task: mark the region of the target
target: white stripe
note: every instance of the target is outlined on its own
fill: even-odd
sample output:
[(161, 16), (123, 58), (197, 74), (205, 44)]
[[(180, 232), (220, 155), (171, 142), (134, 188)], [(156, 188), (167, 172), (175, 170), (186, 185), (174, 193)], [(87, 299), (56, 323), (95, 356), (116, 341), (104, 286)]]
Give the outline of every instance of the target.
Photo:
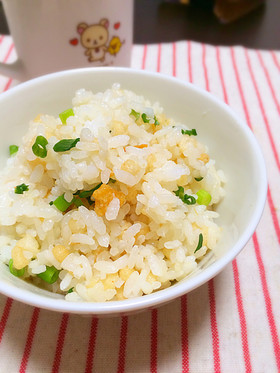
[(144, 47), (139, 45), (134, 45), (132, 49), (131, 63), (131, 67), (136, 69), (140, 69), (142, 68), (142, 64), (143, 56)]
[(172, 75), (173, 63), (173, 58), (172, 60), (173, 55), (172, 44), (170, 43), (166, 44), (162, 44), (161, 55), (161, 65), (160, 72), (164, 74)]
[[(28, 307), (25, 305), (18, 302), (14, 301), (6, 326), (2, 341), (0, 347), (1, 355), (0, 372), (18, 372), (20, 366), (24, 351), (32, 315), (33, 311), (33, 307)], [(5, 303), (5, 297), (1, 297)]]
[(105, 372), (117, 372), (118, 362), (119, 348), (120, 338), (121, 322), (121, 318), (113, 318), (109, 319), (101, 319), (99, 320), (97, 337), (94, 363), (94, 367), (96, 372), (103, 372), (105, 367)]
[(188, 308), (189, 312), (188, 317), (189, 339), (190, 372), (213, 372), (213, 361), (212, 344), (209, 303), (208, 292), (208, 285), (206, 284), (195, 290), (188, 295)]

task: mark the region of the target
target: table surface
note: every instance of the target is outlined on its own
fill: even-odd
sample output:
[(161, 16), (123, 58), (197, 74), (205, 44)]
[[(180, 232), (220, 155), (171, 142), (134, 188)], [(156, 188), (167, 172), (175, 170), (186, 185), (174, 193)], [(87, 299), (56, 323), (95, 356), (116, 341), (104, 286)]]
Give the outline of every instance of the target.
[[(171, 3), (166, 0), (135, 0), (135, 16), (134, 43), (139, 44), (167, 42), (177, 40), (190, 40), (217, 45), (242, 45), (247, 47), (263, 49), (280, 49), (280, 25), (279, 21), (280, 7), (280, 0), (266, 0), (265, 5), (261, 6), (246, 16), (230, 24), (221, 24), (213, 14), (210, 9), (206, 9), (201, 6), (187, 6), (174, 2), (175, 0)], [(8, 29), (2, 6), (0, 2), (0, 34), (8, 33)]]

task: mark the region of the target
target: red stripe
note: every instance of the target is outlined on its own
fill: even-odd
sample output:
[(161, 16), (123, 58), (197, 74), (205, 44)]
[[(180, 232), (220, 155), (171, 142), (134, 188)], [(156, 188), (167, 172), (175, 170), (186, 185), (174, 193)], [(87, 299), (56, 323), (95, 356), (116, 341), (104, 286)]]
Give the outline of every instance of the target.
[(276, 361), (278, 371), (280, 372), (280, 346), (279, 339), (275, 322), (274, 314), (273, 313), (271, 300), (269, 292), (267, 283), (265, 270), (261, 255), (260, 249), (256, 233), (253, 236), (254, 247), (259, 269), (263, 292), (264, 296), (267, 315), (273, 344)]
[(10, 312), (13, 302), (14, 301), (10, 298), (7, 298), (5, 306), (3, 312), (0, 322), (0, 343), (1, 343), (5, 329), (9, 316)]
[(36, 330), (40, 309), (38, 308), (34, 308), (30, 325), (27, 338), (23, 355), (19, 371), (19, 373), (23, 373), (27, 371), (26, 370), (28, 362), (32, 347), (34, 337)]
[(0, 42), (1, 44), (4, 38), (4, 36), (2, 34), (0, 37)]
[(8, 58), (9, 58), (12, 51), (14, 47), (14, 44), (12, 43), (9, 48), (7, 53), (3, 61), (5, 64), (8, 60)]
[(127, 316), (123, 316), (125, 317), (122, 317), (121, 330), (120, 337), (119, 356), (118, 364), (118, 368), (117, 372), (119, 373), (123, 373), (125, 370), (126, 349), (127, 343), (127, 336), (128, 324), (128, 320)]
[(252, 131), (252, 126), (249, 114), (248, 109), (246, 104), (244, 95), (243, 90), (241, 85), (239, 73), (237, 68), (235, 56), (233, 48), (230, 48), (231, 56), (232, 61), (236, 79), (240, 96), (241, 98), (243, 108), (248, 126)]
[(210, 90), (209, 87), (209, 82), (208, 73), (206, 65), (206, 48), (205, 44), (202, 44), (202, 62), (204, 75), (205, 79), (205, 84), (207, 92), (208, 91)]
[(173, 43), (172, 46), (172, 74), (175, 78), (176, 74), (176, 43)]
[(158, 47), (157, 63), (157, 72), (159, 72), (161, 68), (161, 44), (159, 44)]
[[(3, 61), (5, 63), (7, 62), (14, 47), (14, 44), (12, 43), (9, 48), (5, 57)], [(3, 91), (4, 91), (8, 90), (13, 80), (14, 79), (10, 78), (7, 81), (7, 82), (4, 87)]]
[(244, 310), (242, 294), (241, 295), (240, 283), (239, 272), (236, 259), (232, 262), (232, 263), (234, 279), (236, 297), (239, 316), (241, 333), (242, 345), (245, 367), (246, 372), (248, 373), (252, 372), (251, 360), (249, 347), (248, 343), (247, 328), (247, 324)]
[(210, 307), (210, 319), (211, 323), (212, 341), (213, 356), (214, 364), (214, 372), (216, 373), (221, 372), (220, 361), (220, 356), (219, 337), (217, 325), (216, 312), (215, 292), (214, 291), (214, 281), (213, 279), (208, 282), (208, 288)]
[(58, 338), (57, 342), (55, 355), (52, 368), (52, 373), (55, 373), (59, 371), (60, 364), (62, 355), (63, 348), (66, 332), (69, 319), (69, 314), (64, 313), (62, 317)]
[(258, 100), (262, 115), (267, 131), (268, 135), (271, 145), (274, 156), (279, 170), (280, 172), (280, 163), (278, 155), (269, 124), (267, 117), (262, 100), (260, 94), (259, 89), (256, 82), (249, 57), (248, 52), (245, 48), (244, 50), (246, 59), (249, 71), (254, 87)]
[(276, 55), (274, 51), (271, 51), (271, 55), (274, 62), (277, 68), (280, 70), (280, 64), (277, 59)]
[(13, 80), (12, 78), (9, 78), (7, 82), (4, 87), (3, 92), (9, 89), (10, 86)]
[[(247, 325), (244, 308), (243, 303), (243, 299), (240, 287), (239, 272), (237, 262), (235, 259), (232, 264), (233, 266), (234, 284), (235, 288), (235, 292), (237, 304), (240, 323), (241, 334), (242, 342), (242, 346), (245, 365), (246, 372), (252, 372), (250, 352), (248, 342), (247, 329)], [(224, 77), (220, 59), (220, 51), (218, 47), (216, 47), (216, 56), (218, 67), (219, 74), (223, 90), (224, 100), (227, 104), (229, 104), (227, 92), (224, 80)]]
[(192, 82), (193, 80), (192, 70), (191, 55), (191, 43), (189, 40), (187, 43), (188, 59), (188, 68), (189, 82)]
[(278, 242), (280, 245), (280, 228), (275, 206), (272, 199), (271, 192), (269, 187), (268, 185), (268, 189), (267, 198), (271, 213), (274, 226), (277, 236)]
[(157, 311), (155, 308), (151, 313), (151, 354), (150, 369), (151, 373), (156, 373), (157, 371), (157, 353), (158, 335), (158, 330), (157, 321), (158, 323), (157, 316)]
[(182, 359), (182, 373), (188, 373), (189, 371), (189, 359), (188, 338), (188, 323), (187, 318), (188, 320), (187, 309), (187, 295), (185, 295), (181, 297), (181, 339)]
[(267, 82), (271, 92), (273, 99), (278, 111), (278, 112), (280, 116), (280, 106), (276, 97), (275, 91), (272, 84), (270, 77), (268, 73), (268, 71), (264, 63), (261, 53), (257, 50), (256, 53), (260, 62), (262, 68), (265, 74)]
[(216, 47), (216, 58), (218, 67), (219, 75), (221, 82), (223, 92), (224, 100), (227, 104), (229, 103), (228, 98), (228, 97), (224, 80), (224, 78), (221, 64), (220, 55), (220, 51), (219, 47)]
[(92, 317), (91, 326), (90, 336), (88, 344), (87, 360), (86, 363), (85, 373), (91, 373), (93, 368), (94, 355), (95, 351), (96, 340), (98, 325), (98, 319), (94, 317)]
[(147, 45), (144, 45), (143, 53), (142, 62), (142, 67), (140, 68), (145, 69), (146, 65), (147, 51)]

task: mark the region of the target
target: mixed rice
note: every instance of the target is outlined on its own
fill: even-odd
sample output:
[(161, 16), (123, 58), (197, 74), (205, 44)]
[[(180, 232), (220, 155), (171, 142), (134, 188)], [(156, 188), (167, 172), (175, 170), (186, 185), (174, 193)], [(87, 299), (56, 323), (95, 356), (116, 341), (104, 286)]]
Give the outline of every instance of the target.
[(199, 262), (209, 251), (214, 250), (220, 235), (220, 229), (214, 221), (218, 215), (213, 208), (224, 195), (224, 172), (215, 169), (215, 161), (209, 158), (207, 147), (197, 141), (198, 134), (188, 121), (183, 124), (166, 117), (159, 104), (152, 104), (145, 99), (114, 84), (112, 88), (97, 94), (82, 89), (77, 91), (72, 103), (73, 107), (66, 110), (57, 117), (41, 114), (33, 120), (19, 147), (15, 145), (10, 146), (10, 157), (1, 175), (0, 188), (0, 260), (8, 266), (12, 274), (54, 292), (63, 294), (68, 301), (86, 301), (101, 302), (111, 300), (121, 300), (146, 294), (165, 288), (189, 275), (196, 269)]

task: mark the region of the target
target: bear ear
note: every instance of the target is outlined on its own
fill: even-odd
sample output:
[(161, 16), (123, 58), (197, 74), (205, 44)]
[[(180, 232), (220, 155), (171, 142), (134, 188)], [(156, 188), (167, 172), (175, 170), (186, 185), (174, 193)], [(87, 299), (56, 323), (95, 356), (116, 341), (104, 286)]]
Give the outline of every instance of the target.
[(80, 23), (77, 27), (77, 31), (80, 35), (81, 34), (85, 31), (86, 28), (87, 30), (88, 26), (86, 23)]
[(108, 19), (101, 19), (99, 23), (99, 24), (103, 26), (104, 26), (107, 30), (109, 26), (109, 22)]

